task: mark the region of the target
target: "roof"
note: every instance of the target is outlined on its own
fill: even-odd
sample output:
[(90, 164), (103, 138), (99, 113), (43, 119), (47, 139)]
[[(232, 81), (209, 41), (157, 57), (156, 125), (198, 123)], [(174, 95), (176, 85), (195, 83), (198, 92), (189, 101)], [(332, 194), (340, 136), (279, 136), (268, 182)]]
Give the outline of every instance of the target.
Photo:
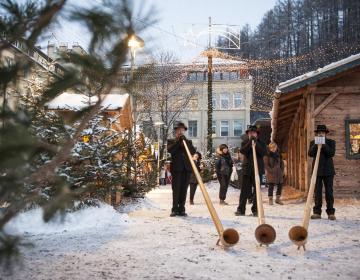
[(339, 73), (350, 69), (360, 65), (360, 52), (359, 54), (353, 55), (346, 58), (333, 63), (327, 65), (314, 71), (309, 72), (302, 75), (281, 83), (279, 84), (278, 89), (281, 93), (285, 93), (290, 92), (303, 87), (307, 86), (325, 78), (334, 76)]
[[(61, 110), (80, 111), (90, 106), (95, 104), (98, 100), (98, 96), (88, 96), (84, 94), (64, 92), (45, 104), (47, 109), (56, 110)], [(129, 94), (118, 94), (112, 93), (114, 94), (108, 94), (104, 96), (101, 105), (102, 109), (107, 111), (112, 110), (118, 110), (124, 107), (126, 102), (129, 97)]]

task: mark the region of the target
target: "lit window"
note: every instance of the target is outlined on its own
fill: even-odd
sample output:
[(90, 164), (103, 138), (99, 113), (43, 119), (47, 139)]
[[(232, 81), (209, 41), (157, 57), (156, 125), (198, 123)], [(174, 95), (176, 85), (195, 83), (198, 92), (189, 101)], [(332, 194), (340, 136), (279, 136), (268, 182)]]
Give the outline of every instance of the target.
[(221, 121), (220, 130), (220, 136), (224, 137), (229, 136), (229, 121)]
[(197, 136), (197, 121), (195, 120), (189, 120), (188, 123), (188, 134), (190, 138), (196, 138)]
[(349, 159), (360, 159), (360, 119), (355, 119), (357, 120), (345, 120), (346, 143), (346, 158)]

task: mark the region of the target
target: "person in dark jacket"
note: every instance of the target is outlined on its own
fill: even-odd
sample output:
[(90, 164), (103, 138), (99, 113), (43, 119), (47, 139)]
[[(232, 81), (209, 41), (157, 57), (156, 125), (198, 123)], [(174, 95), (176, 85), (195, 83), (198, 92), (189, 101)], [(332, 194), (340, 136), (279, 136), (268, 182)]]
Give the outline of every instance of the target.
[(284, 170), (284, 164), (280, 153), (277, 145), (275, 142), (271, 142), (268, 146), (268, 152), (264, 159), (265, 172), (266, 176), (266, 181), (268, 185), (268, 191), (269, 205), (273, 205), (273, 193), (275, 185), (277, 186), (276, 197), (275, 203), (280, 204), (278, 205), (283, 205), (283, 202), (281, 200), (281, 195), (283, 182)]
[[(322, 210), (322, 186), (324, 183), (325, 189), (325, 196), (327, 207), (326, 211), (330, 220), (335, 220), (335, 210), (333, 206), (334, 202), (333, 189), (333, 180), (335, 173), (333, 159), (336, 149), (336, 142), (333, 140), (326, 137), (329, 131), (325, 125), (318, 125), (315, 132), (318, 137), (325, 137), (325, 144), (322, 144), (316, 182), (315, 189), (315, 205), (313, 209), (314, 214), (310, 217), (313, 219), (320, 219)], [(309, 156), (314, 158), (314, 164), (317, 151), (318, 147), (314, 140), (310, 142), (308, 154)]]
[(229, 204), (225, 202), (228, 186), (230, 181), (230, 177), (232, 172), (233, 162), (227, 146), (226, 144), (221, 144), (218, 149), (217, 151), (218, 153), (218, 157), (215, 163), (216, 172), (218, 180), (220, 184), (219, 197), (220, 201), (220, 205), (227, 205)]
[[(194, 205), (194, 198), (198, 183), (195, 175), (193, 171), (190, 176), (189, 185), (190, 183), (190, 205)], [(200, 152), (196, 152), (193, 156), (193, 160), (199, 173), (201, 172), (201, 162), (202, 156)]]
[(167, 145), (168, 151), (171, 155), (172, 161), (170, 166), (170, 170), (172, 175), (172, 181), (173, 203), (172, 210), (170, 216), (173, 217), (177, 215), (180, 216), (187, 216), (185, 210), (185, 206), (186, 198), (190, 175), (192, 171), (192, 167), (186, 152), (183, 141), (185, 141), (192, 156), (195, 152), (195, 149), (192, 144), (192, 141), (187, 139), (184, 134), (187, 129), (184, 123), (178, 122), (174, 128), (175, 132), (175, 139), (169, 139)]
[(257, 203), (256, 199), (255, 176), (254, 163), (253, 159), (252, 142), (255, 141), (255, 147), (258, 166), (259, 174), (260, 178), (264, 172), (264, 165), (263, 158), (266, 154), (266, 145), (263, 141), (258, 138), (259, 132), (256, 126), (250, 125), (246, 131), (247, 137), (241, 144), (240, 152), (244, 155), (243, 164), (243, 182), (239, 200), (239, 205), (235, 214), (237, 216), (241, 216), (245, 215), (246, 206), (246, 202), (250, 195), (253, 187), (255, 190), (253, 195), (252, 206), (251, 210), (254, 216), (257, 216)]

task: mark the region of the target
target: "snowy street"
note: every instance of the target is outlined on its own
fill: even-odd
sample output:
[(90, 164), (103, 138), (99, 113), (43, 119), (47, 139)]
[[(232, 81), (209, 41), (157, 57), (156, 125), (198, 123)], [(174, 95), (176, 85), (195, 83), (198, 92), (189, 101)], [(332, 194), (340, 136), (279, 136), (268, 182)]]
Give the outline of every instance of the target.
[[(194, 207), (187, 204), (188, 217), (169, 217), (171, 201), (171, 189), (170, 185), (151, 191), (143, 202), (123, 208), (120, 214), (108, 206), (83, 210), (74, 214), (68, 215), (62, 225), (42, 225), (39, 212), (33, 211), (22, 215), (8, 225), (8, 231), (24, 233), (25, 241), (34, 243), (35, 248), (23, 248), (23, 269), (15, 269), (15, 275), (6, 277), (1, 273), (0, 279), (186, 279), (312, 279), (320, 277), (324, 279), (360, 279), (360, 269), (358, 263), (360, 256), (360, 201), (335, 201), (337, 221), (329, 221), (324, 213), (322, 220), (310, 221), (309, 238), (306, 251), (299, 250), (288, 240), (288, 230), (301, 222), (304, 203), (298, 199), (284, 199), (285, 205), (267, 206), (267, 196), (263, 189), (263, 199), (265, 203), (265, 215), (267, 222), (276, 229), (277, 235), (275, 243), (267, 248), (257, 246), (254, 234), (258, 219), (250, 216), (234, 217), (240, 191), (229, 187), (228, 198), (229, 206), (220, 206), (218, 202), (218, 183), (207, 184), (212, 199), (225, 228), (232, 227), (240, 231), (240, 242), (233, 248), (226, 250), (216, 246), (217, 235), (199, 188), (196, 194)], [(247, 205), (247, 216), (250, 212), (250, 205)]]

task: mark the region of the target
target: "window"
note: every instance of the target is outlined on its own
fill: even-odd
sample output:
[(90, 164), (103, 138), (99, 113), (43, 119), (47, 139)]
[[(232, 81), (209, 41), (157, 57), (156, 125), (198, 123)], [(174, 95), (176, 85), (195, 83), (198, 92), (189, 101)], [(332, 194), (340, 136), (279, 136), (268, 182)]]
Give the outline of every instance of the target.
[(229, 80), (237, 80), (238, 78), (238, 72), (236, 71), (232, 71), (231, 73), (230, 71)]
[(190, 72), (187, 77), (187, 80), (190, 81), (196, 81), (196, 72)]
[(241, 136), (243, 132), (243, 127), (242, 123), (244, 122), (237, 120), (235, 120), (233, 124), (234, 136)]
[(229, 94), (221, 94), (220, 97), (220, 103), (221, 109), (229, 109)]
[(216, 108), (216, 96), (213, 96), (212, 99), (212, 109), (215, 110)]
[(203, 72), (203, 81), (207, 81), (208, 77), (208, 73), (207, 72)]
[(244, 106), (243, 94), (239, 93), (234, 93), (234, 108), (240, 108)]
[(213, 120), (212, 123), (212, 134), (216, 136), (216, 121)]
[(229, 121), (221, 121), (220, 132), (220, 136), (224, 137), (229, 136)]
[(346, 158), (349, 159), (360, 159), (360, 119), (355, 119), (357, 120), (345, 120), (346, 146)]
[(218, 81), (221, 80), (221, 75), (222, 77), (221, 72), (215, 72), (213, 75), (213, 77), (214, 81)]
[(197, 136), (197, 121), (195, 120), (189, 120), (188, 123), (188, 134), (190, 138), (196, 138)]

